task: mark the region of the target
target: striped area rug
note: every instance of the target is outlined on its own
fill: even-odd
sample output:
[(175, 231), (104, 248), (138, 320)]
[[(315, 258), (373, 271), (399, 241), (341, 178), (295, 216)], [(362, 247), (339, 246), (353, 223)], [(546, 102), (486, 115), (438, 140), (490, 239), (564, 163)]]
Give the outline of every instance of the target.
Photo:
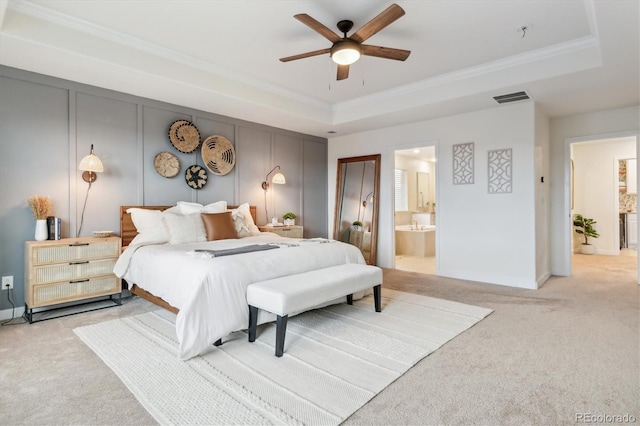
[(274, 357), (275, 327), (273, 323), (259, 326), (257, 342), (249, 343), (245, 332), (237, 332), (226, 338), (224, 344), (207, 353), (184, 362), (179, 360), (173, 314), (163, 310), (78, 328), (73, 330), (119, 377), (154, 418), (161, 424), (285, 424), (336, 425), (343, 421), (420, 360), (491, 313), (492, 310), (449, 301), (383, 289), (382, 313), (374, 313), (372, 295), (354, 302), (353, 306), (341, 304), (307, 312), (289, 319), (283, 358)]

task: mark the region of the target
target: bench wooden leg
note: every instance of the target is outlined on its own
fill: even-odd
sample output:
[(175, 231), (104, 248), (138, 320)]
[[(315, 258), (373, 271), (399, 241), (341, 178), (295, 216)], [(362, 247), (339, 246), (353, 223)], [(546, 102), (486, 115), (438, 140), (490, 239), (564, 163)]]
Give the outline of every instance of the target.
[(353, 294), (350, 294), (346, 296), (347, 298), (347, 304), (352, 305), (353, 303)]
[(377, 312), (381, 312), (381, 286), (380, 284), (373, 287), (374, 291), (374, 295), (375, 311)]
[(276, 339), (275, 356), (280, 357), (283, 355), (283, 351), (286, 331), (287, 321), (288, 317), (287, 315), (283, 316), (278, 315), (276, 322), (277, 329), (276, 330)]
[(249, 314), (248, 337), (248, 342), (254, 342), (256, 337), (257, 321), (258, 312), (258, 308), (253, 306), (249, 305)]

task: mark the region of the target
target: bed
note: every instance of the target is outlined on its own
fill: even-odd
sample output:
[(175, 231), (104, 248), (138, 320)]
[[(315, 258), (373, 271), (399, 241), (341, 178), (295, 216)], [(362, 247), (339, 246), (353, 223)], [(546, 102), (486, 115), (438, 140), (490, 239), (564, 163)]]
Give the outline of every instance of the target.
[[(366, 263), (359, 249), (349, 244), (321, 238), (303, 239), (285, 238), (273, 233), (258, 231), (240, 238), (233, 238), (181, 243), (157, 242), (137, 242), (138, 231), (127, 210), (132, 209), (155, 211), (154, 215), (163, 215), (167, 219), (174, 216), (167, 213), (176, 206), (122, 206), (120, 214), (121, 227), (120, 232), (124, 249), (113, 271), (129, 284), (131, 292), (177, 314), (176, 319), (176, 334), (179, 340), (179, 359), (187, 359), (212, 349), (213, 343), (233, 332), (246, 329), (248, 325), (248, 308), (246, 302), (246, 287), (252, 283), (347, 263)], [(273, 321), (275, 316), (266, 312), (261, 312), (257, 322), (262, 323)], [(246, 250), (257, 248), (261, 250), (240, 254), (218, 255), (228, 250)], [(255, 206), (249, 206), (250, 222), (255, 223)], [(235, 212), (242, 206), (229, 206), (228, 210)], [(340, 299), (330, 303), (343, 303)]]

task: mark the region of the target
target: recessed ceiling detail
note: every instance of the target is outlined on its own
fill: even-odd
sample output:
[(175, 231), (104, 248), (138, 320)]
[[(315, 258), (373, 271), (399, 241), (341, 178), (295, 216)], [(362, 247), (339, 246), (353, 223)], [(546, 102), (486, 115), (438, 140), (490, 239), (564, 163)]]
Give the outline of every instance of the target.
[[(148, 0), (127, 0), (126, 13), (114, 0), (0, 0), (0, 65), (7, 66), (6, 75), (24, 70), (312, 135), (328, 138), (327, 129), (336, 131), (338, 136), (499, 106), (491, 97), (525, 89), (528, 96), (540, 104), (549, 117), (637, 105), (640, 101), (640, 41), (637, 36), (640, 2), (608, 2), (595, 0), (503, 2), (488, 0), (464, 0), (396, 1), (406, 12), (399, 21), (389, 24), (365, 41), (369, 45), (401, 47), (411, 52), (411, 58), (402, 63), (365, 54), (349, 67), (349, 77), (333, 85), (337, 69), (328, 54), (285, 63), (276, 59), (297, 52), (309, 52), (319, 48), (331, 49), (332, 42), (303, 26), (291, 21), (291, 17), (303, 12), (326, 24), (347, 17), (355, 23), (347, 38), (393, 1), (275, 0), (253, 2), (248, 15), (245, 2), (188, 0), (159, 2), (163, 7), (151, 7)], [(527, 25), (526, 36), (515, 30)], [(233, 34), (233, 44), (222, 34)]]

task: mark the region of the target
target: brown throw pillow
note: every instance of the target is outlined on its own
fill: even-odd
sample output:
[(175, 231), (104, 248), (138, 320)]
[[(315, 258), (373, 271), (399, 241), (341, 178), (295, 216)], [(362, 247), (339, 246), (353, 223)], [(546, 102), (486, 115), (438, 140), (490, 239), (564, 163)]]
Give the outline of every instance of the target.
[(201, 214), (206, 233), (207, 240), (209, 241), (225, 239), (237, 239), (238, 237), (235, 230), (235, 227), (231, 212), (225, 212), (221, 213), (203, 213)]

